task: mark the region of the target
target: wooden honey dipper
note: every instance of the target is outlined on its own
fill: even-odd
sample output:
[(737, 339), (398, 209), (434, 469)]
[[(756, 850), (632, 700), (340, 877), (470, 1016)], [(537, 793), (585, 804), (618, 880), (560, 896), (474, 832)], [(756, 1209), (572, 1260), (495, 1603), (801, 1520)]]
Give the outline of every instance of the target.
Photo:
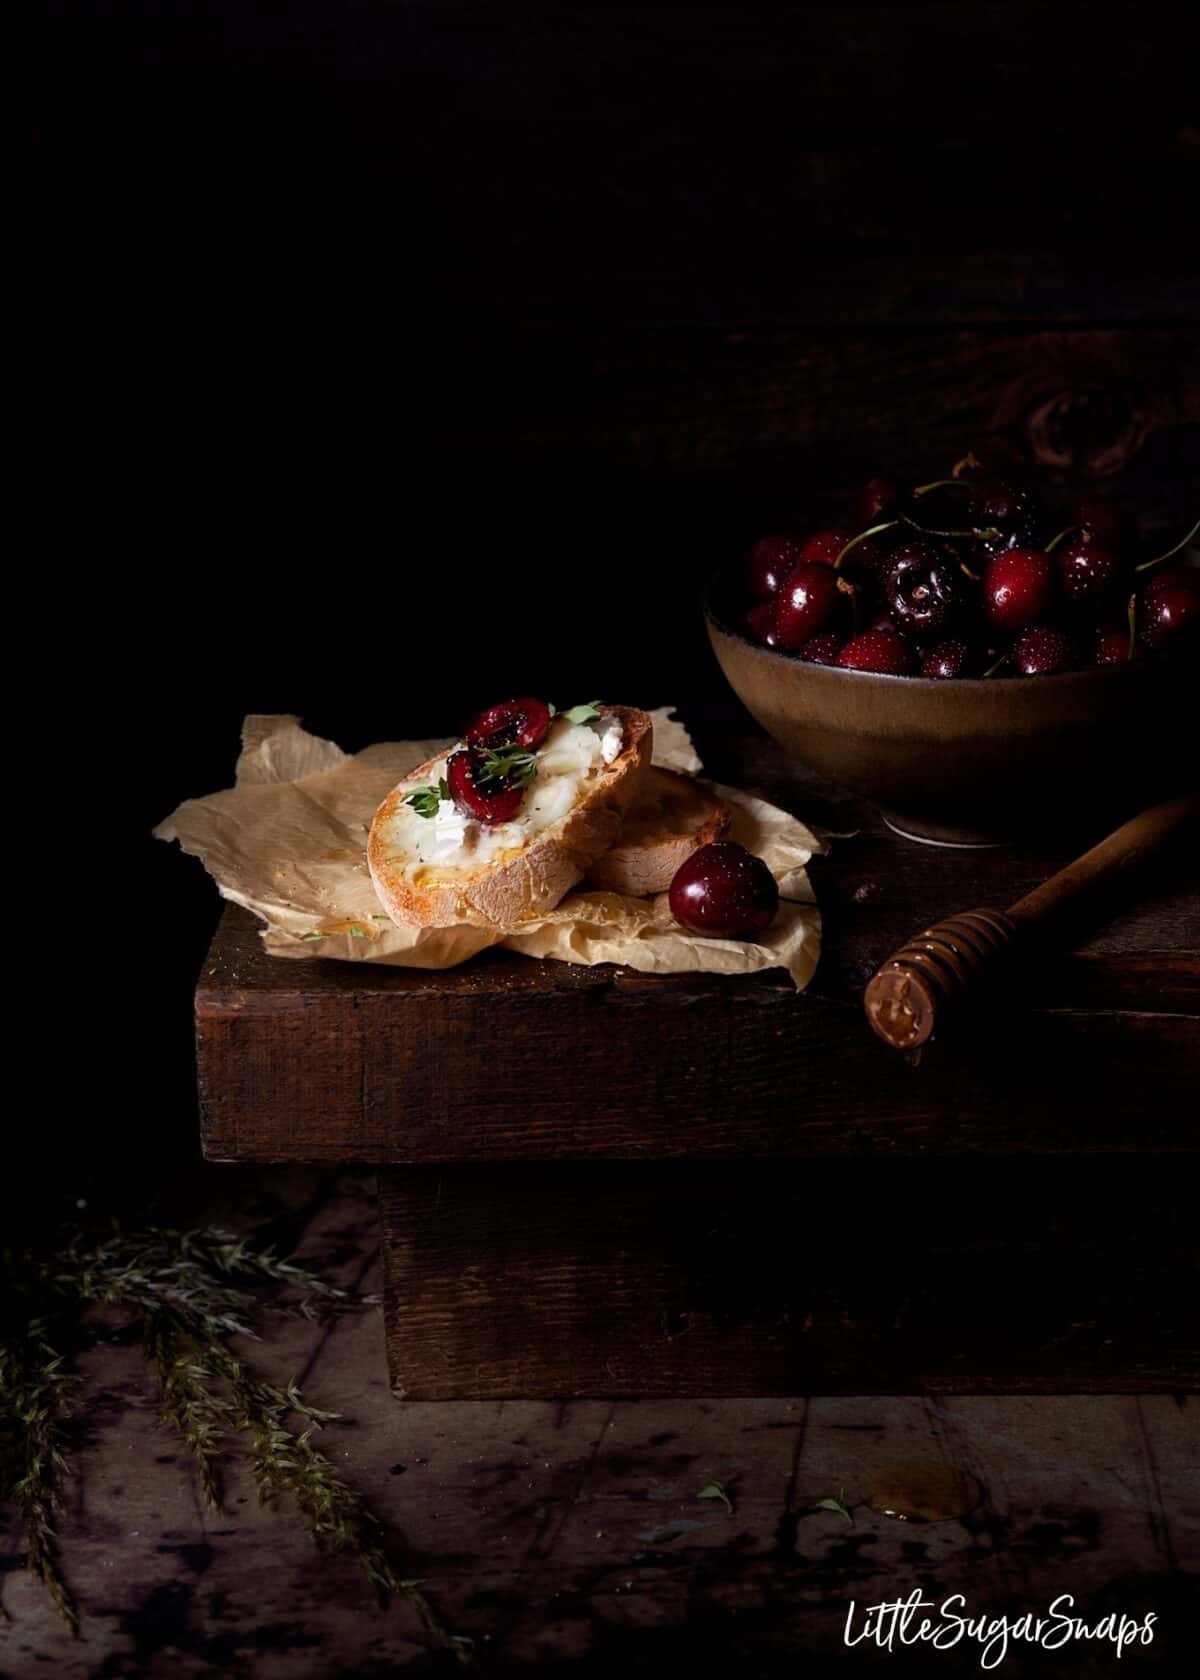
[(1072, 913), (1187, 828), (1196, 825), (1200, 811), (1200, 798), (1186, 797), (1162, 803), (1129, 820), (1108, 837), (1005, 910), (990, 908), (969, 910), (941, 921), (903, 945), (874, 975), (863, 994), (866, 1015), (875, 1032), (894, 1049), (913, 1050), (925, 1044), (948, 1015), (964, 1005), (976, 989), (994, 977), (1013, 952), (1046, 932), (1069, 908)]

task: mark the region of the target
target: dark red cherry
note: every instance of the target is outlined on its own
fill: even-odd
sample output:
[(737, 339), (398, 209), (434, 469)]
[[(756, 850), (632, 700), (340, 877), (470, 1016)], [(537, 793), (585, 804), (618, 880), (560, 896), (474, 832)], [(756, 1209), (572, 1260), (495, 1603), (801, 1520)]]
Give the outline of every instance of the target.
[(791, 536), (770, 536), (759, 539), (753, 546), (748, 563), (748, 577), (750, 592), (756, 601), (769, 601), (778, 591), (789, 573), (802, 557), (803, 539)]
[(873, 525), (889, 517), (898, 500), (898, 490), (894, 483), (882, 477), (873, 477), (868, 481), (860, 495), (858, 507), (858, 517), (863, 528)]
[(1032, 625), (1023, 631), (1013, 644), (1013, 666), (1020, 675), (1031, 676), (1053, 674), (1077, 668), (1079, 662), (1078, 649), (1072, 637), (1055, 625)]
[(802, 561), (833, 566), (844, 548), (850, 541), (854, 533), (831, 529), (824, 529), (814, 534), (804, 543), (800, 557)]
[(521, 806), (524, 789), (482, 781), (483, 753), (461, 749), (451, 755), (447, 763), (447, 781), (452, 799), (461, 812), (487, 825), (503, 824), (515, 818)]
[(1054, 602), (1058, 577), (1052, 558), (1037, 549), (1017, 547), (993, 555), (988, 562), (983, 581), (983, 601), (988, 620), (998, 628), (1018, 631), (1044, 614)]
[(930, 542), (913, 542), (904, 544), (894, 551), (884, 588), (884, 600), (894, 625), (901, 630), (917, 636), (943, 635), (965, 616), (970, 604), (969, 582), (955, 553), (947, 547)]
[(753, 637), (769, 646), (775, 646), (775, 640), (772, 629), (773, 605), (769, 602), (762, 602), (749, 609), (746, 614), (747, 627)]
[(778, 886), (764, 861), (733, 841), (719, 841), (700, 847), (680, 866), (669, 888), (669, 907), (677, 922), (691, 932), (716, 938), (751, 939), (762, 933), (774, 920), (779, 904)]
[(813, 562), (805, 562), (795, 566), (775, 600), (771, 629), (778, 645), (791, 651), (797, 650), (812, 636), (822, 629), (833, 610), (839, 596), (837, 572), (829, 565)]
[(834, 665), (837, 661), (837, 657), (843, 645), (844, 637), (837, 631), (827, 631), (809, 638), (798, 651), (798, 657), (805, 662), (827, 665)]
[(1176, 581), (1165, 581), (1152, 593), (1147, 591), (1138, 604), (1135, 620), (1139, 638), (1153, 649), (1173, 639), (1189, 628), (1196, 629), (1200, 624), (1200, 594)]
[(923, 677), (941, 679), (956, 679), (975, 674), (976, 659), (970, 646), (960, 639), (950, 639), (935, 643), (923, 653), (920, 665), (920, 673)]
[(1122, 575), (1122, 563), (1117, 553), (1095, 541), (1078, 539), (1064, 544), (1055, 552), (1064, 598), (1072, 605), (1091, 605), (1098, 602), (1115, 589)]
[(1015, 478), (984, 476), (970, 478), (971, 502), (975, 525), (999, 530), (1003, 538), (1022, 546), (1031, 546), (1048, 537), (1046, 511), (1040, 498), (1032, 488)]
[(1145, 586), (1145, 594), (1149, 599), (1166, 589), (1178, 587), (1186, 592), (1200, 594), (1200, 569), (1178, 564), (1152, 573)]
[(473, 747), (495, 750), (509, 745), (531, 750), (540, 744), (548, 732), (551, 721), (550, 707), (538, 699), (523, 698), (493, 705), (479, 714), (466, 731), (465, 740)]
[(1100, 630), (1096, 638), (1095, 661), (1096, 665), (1105, 665), (1125, 663), (1131, 658), (1129, 629), (1114, 629)]
[(869, 630), (852, 639), (841, 651), (835, 663), (843, 669), (894, 675), (908, 675), (913, 673), (914, 659), (911, 649), (894, 631)]

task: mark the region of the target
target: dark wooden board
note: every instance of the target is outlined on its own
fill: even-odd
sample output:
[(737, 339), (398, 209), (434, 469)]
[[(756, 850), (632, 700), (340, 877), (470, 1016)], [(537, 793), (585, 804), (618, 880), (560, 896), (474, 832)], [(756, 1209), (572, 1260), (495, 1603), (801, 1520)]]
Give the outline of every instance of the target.
[(223, 920), (196, 994), (204, 1147), (211, 1158), (422, 1162), (950, 1152), (1093, 1153), (1195, 1149), (1193, 1102), (1200, 1065), (1200, 921), (1188, 857), (1160, 861), (1140, 883), (1137, 903), (1121, 906), (1072, 953), (1057, 952), (1034, 964), (1020, 996), (1002, 995), (910, 1066), (873, 1039), (858, 998), (868, 975), (903, 939), (940, 915), (982, 903), (1006, 904), (1084, 846), (1086, 835), (978, 854), (923, 848), (885, 833), (870, 812), (798, 776), (766, 742), (713, 735), (707, 744), (714, 773), (758, 787), (841, 836), (812, 870), (825, 917), (825, 949), (816, 983), (799, 996), (782, 974), (737, 981), (699, 977), (659, 978), (490, 954), (447, 974), (265, 957), (249, 917), (231, 910)]
[(1180, 1195), (1179, 1177), (1152, 1161), (888, 1161), (552, 1166), (392, 1169), (380, 1173), (389, 1365), (396, 1395), (408, 1399), (483, 1399), (530, 1395), (682, 1396), (809, 1393), (1192, 1391), (1200, 1380), (1200, 1290), (1190, 1198)]

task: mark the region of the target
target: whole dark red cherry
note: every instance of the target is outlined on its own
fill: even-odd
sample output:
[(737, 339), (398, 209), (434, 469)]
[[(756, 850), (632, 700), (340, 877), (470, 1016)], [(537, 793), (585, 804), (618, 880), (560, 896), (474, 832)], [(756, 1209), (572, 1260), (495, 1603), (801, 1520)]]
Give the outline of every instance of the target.
[(466, 730), (465, 739), (473, 747), (496, 750), (502, 747), (515, 746), (525, 749), (535, 748), (545, 737), (551, 724), (551, 712), (543, 701), (531, 698), (523, 698), (493, 705), (480, 713)]
[(865, 528), (880, 522), (891, 514), (898, 500), (898, 491), (896, 485), (885, 478), (876, 476), (871, 478), (864, 487), (859, 499), (858, 514), (861, 526)]
[(802, 559), (803, 540), (790, 536), (769, 536), (757, 540), (751, 550), (748, 563), (748, 581), (751, 594), (756, 601), (769, 601), (779, 590), (791, 569)]
[(923, 653), (920, 665), (920, 673), (923, 677), (941, 679), (957, 679), (973, 674), (976, 661), (969, 645), (960, 639), (949, 639), (934, 644)]
[(914, 659), (911, 649), (894, 631), (868, 630), (849, 641), (837, 657), (836, 663), (839, 668), (880, 674), (909, 675), (913, 673)]
[(1058, 577), (1053, 559), (1038, 549), (1017, 547), (995, 554), (989, 560), (984, 574), (982, 593), (985, 612), (990, 622), (999, 629), (1019, 630), (1045, 614), (1054, 602)]
[(762, 602), (750, 608), (746, 614), (746, 623), (752, 635), (758, 640), (769, 646), (774, 646), (775, 642), (772, 629), (773, 613), (773, 605), (769, 602)]
[(798, 651), (798, 657), (805, 662), (827, 665), (835, 664), (844, 640), (843, 636), (835, 631), (828, 631), (817, 634), (806, 641)]
[(831, 529), (824, 529), (814, 534), (804, 543), (800, 556), (803, 561), (833, 566), (854, 533)]
[(1020, 675), (1031, 676), (1054, 674), (1074, 669), (1079, 665), (1078, 649), (1072, 637), (1059, 627), (1051, 625), (1033, 625), (1023, 630), (1013, 645), (1013, 666)]
[(968, 580), (955, 553), (946, 547), (929, 542), (910, 542), (894, 550), (884, 589), (884, 600), (895, 627), (918, 637), (943, 635), (965, 616), (970, 602)]
[(1167, 581), (1151, 594), (1148, 589), (1138, 604), (1135, 621), (1138, 627), (1138, 637), (1150, 647), (1157, 648), (1170, 641), (1189, 628), (1196, 629), (1200, 624), (1200, 594), (1177, 582)]
[(513, 820), (519, 811), (523, 796), (523, 788), (481, 782), (481, 772), (484, 761), (483, 753), (461, 748), (451, 755), (447, 763), (447, 782), (452, 799), (461, 812), (487, 825), (499, 825)]
[(1057, 563), (1064, 597), (1072, 605), (1092, 605), (1100, 601), (1115, 588), (1121, 577), (1123, 568), (1120, 557), (1111, 549), (1091, 540), (1075, 540), (1060, 546), (1054, 557)]
[(1096, 638), (1095, 661), (1096, 665), (1108, 665), (1128, 662), (1131, 656), (1130, 647), (1130, 638), (1128, 630), (1114, 629), (1099, 630)]
[(793, 652), (824, 627), (838, 599), (838, 574), (831, 566), (815, 562), (803, 562), (794, 568), (774, 601), (771, 630), (779, 646)]
[(779, 904), (778, 887), (766, 863), (735, 841), (719, 841), (700, 847), (678, 868), (669, 890), (669, 907), (676, 921), (691, 932), (715, 938), (751, 939), (762, 933), (774, 920)]
[(975, 525), (984, 528), (997, 529), (1008, 542), (1030, 547), (1048, 536), (1046, 511), (1041, 499), (1032, 487), (1015, 478), (984, 475), (970, 478), (971, 502)]

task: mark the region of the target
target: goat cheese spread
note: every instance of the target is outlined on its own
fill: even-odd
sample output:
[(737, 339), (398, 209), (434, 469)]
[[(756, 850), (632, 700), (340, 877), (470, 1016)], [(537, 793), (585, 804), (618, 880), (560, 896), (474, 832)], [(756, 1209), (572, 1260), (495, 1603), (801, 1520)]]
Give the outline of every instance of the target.
[[(607, 714), (586, 724), (575, 724), (562, 717), (554, 721), (542, 746), (536, 751), (536, 772), (525, 792), (519, 815), (511, 822), (489, 826), (460, 811), (451, 799), (441, 799), (433, 817), (423, 817), (412, 806), (399, 802), (392, 812), (389, 840), (397, 853), (406, 859), (406, 873), (414, 877), (424, 870), (482, 866), (504, 852), (525, 847), (539, 834), (559, 824), (577, 803), (583, 784), (618, 757), (624, 744), (621, 719)], [(403, 784), (407, 789), (438, 782), (455, 747), (432, 763), (426, 773)]]

